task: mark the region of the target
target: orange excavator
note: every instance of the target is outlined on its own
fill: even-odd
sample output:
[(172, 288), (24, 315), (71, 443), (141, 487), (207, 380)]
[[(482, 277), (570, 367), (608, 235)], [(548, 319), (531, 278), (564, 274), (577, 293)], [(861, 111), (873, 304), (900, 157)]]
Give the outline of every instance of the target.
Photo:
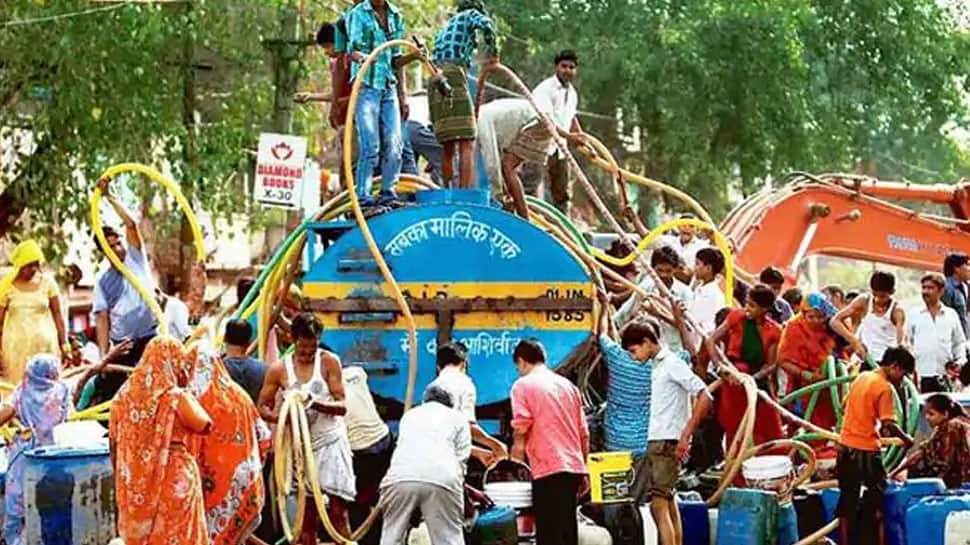
[[(792, 173), (781, 187), (760, 192), (742, 202), (722, 222), (720, 231), (734, 243), (736, 263), (744, 270), (757, 272), (770, 265), (784, 267), (791, 281), (797, 277), (799, 266), (806, 256), (819, 255), (863, 260), (917, 269), (939, 271), (946, 253), (958, 251), (970, 254), (970, 183), (927, 185), (880, 181), (856, 175)], [(912, 201), (948, 205), (953, 217), (918, 212), (900, 205), (894, 201)]]

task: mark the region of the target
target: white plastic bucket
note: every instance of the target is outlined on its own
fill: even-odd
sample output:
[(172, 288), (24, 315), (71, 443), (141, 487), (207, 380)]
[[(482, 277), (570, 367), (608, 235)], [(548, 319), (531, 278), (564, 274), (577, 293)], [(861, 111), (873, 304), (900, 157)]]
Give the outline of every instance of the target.
[(786, 456), (756, 456), (742, 463), (742, 473), (747, 484), (751, 488), (777, 492), (784, 489), (791, 481), (793, 474), (793, 465), (791, 459)]
[(514, 508), (518, 510), (525, 509), (529, 509), (533, 506), (532, 493), (532, 486), (531, 482), (513, 481), (503, 482), (486, 483), (484, 487), (484, 492), (496, 505), (506, 505)]

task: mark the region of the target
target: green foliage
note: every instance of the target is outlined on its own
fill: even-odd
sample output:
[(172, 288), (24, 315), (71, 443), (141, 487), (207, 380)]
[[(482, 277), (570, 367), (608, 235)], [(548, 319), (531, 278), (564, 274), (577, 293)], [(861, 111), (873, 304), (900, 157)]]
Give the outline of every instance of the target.
[[(970, 69), (970, 38), (936, 0), (706, 0), (645, 2), (641, 0), (586, 0), (580, 1), (492, 0), (489, 5), (506, 31), (503, 58), (533, 84), (551, 71), (551, 59), (558, 49), (573, 48), (581, 54), (580, 83), (581, 109), (610, 114), (615, 111), (627, 137), (638, 127), (640, 152), (624, 158), (628, 166), (687, 189), (715, 212), (725, 212), (731, 192), (755, 192), (766, 180), (794, 169), (811, 171), (860, 170), (887, 178), (951, 181), (970, 170), (968, 158), (944, 131), (945, 126), (968, 126), (966, 75)], [(592, 119), (584, 125), (617, 148), (616, 123)]]
[[(25, 167), (30, 150), (14, 162), (7, 162), (2, 173), (7, 191), (27, 202), (36, 228), (51, 235), (64, 220), (74, 218), (86, 223), (88, 187), (107, 166), (121, 162), (141, 162), (170, 170), (200, 207), (220, 215), (248, 209), (242, 178), (231, 174), (249, 169), (250, 159), (246, 150), (253, 147), (257, 133), (266, 123), (272, 103), (272, 82), (267, 53), (260, 41), (278, 31), (278, 19), (268, 3), (256, 0), (212, 0), (189, 3), (141, 4), (70, 18), (11, 26), (0, 31), (0, 127), (24, 129), (17, 135), (35, 140), (30, 177)], [(17, 20), (91, 9), (90, 1), (68, 0), (45, 4), (31, 0), (11, 0), (5, 4), (4, 20)], [(191, 81), (194, 89), (195, 101), (185, 103), (185, 87)], [(185, 111), (197, 111), (199, 124), (185, 123)]]

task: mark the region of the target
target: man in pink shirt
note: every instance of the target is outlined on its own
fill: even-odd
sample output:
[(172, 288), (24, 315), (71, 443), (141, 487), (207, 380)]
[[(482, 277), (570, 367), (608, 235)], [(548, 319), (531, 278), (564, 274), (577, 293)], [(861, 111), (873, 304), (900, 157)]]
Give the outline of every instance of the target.
[(587, 471), (585, 462), (589, 448), (589, 435), (579, 390), (570, 382), (547, 367), (545, 349), (536, 339), (522, 340), (514, 351), (513, 358), (521, 378), (514, 383), (511, 392), (514, 440), (510, 457), (522, 461), (527, 460), (531, 468), (536, 531), (536, 545), (577, 545), (576, 509), (580, 487), (584, 484)]

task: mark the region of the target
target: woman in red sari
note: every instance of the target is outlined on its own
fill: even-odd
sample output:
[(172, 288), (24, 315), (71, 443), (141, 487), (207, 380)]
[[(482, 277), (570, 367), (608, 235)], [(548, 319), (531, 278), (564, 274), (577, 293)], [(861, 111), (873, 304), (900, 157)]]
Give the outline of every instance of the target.
[[(835, 335), (828, 326), (828, 321), (837, 312), (834, 306), (820, 293), (812, 293), (803, 299), (799, 314), (786, 325), (779, 344), (778, 355), (779, 365), (787, 372), (792, 391), (826, 379), (825, 366), (828, 358), (832, 357), (836, 344)], [(834, 430), (837, 423), (833, 402), (829, 389), (825, 389), (819, 395), (809, 421), (823, 429)]]
[[(771, 377), (776, 369), (776, 353), (781, 331), (780, 326), (768, 317), (768, 311), (774, 307), (775, 295), (768, 287), (758, 284), (747, 293), (745, 309), (733, 309), (711, 337), (711, 342), (717, 344), (723, 341), (727, 356), (739, 371), (750, 374), (755, 378), (759, 389), (774, 397)], [(743, 386), (730, 379), (726, 379), (716, 393), (716, 412), (718, 420), (725, 432), (725, 450), (730, 449), (742, 421), (747, 405), (747, 398)], [(762, 400), (757, 400), (753, 438), (755, 445), (782, 438), (784, 434), (780, 414)]]
[(253, 402), (246, 392), (232, 380), (220, 359), (214, 354), (194, 349), (189, 353), (189, 360), (194, 362), (193, 376), (188, 388), (211, 417), (213, 424), (208, 435), (194, 437), (188, 446), (197, 458), (201, 476), (207, 529), (211, 545), (238, 545), (245, 542), (259, 524), (264, 501), (264, 484), (262, 476), (262, 463), (271, 442), (270, 430), (260, 418)]

